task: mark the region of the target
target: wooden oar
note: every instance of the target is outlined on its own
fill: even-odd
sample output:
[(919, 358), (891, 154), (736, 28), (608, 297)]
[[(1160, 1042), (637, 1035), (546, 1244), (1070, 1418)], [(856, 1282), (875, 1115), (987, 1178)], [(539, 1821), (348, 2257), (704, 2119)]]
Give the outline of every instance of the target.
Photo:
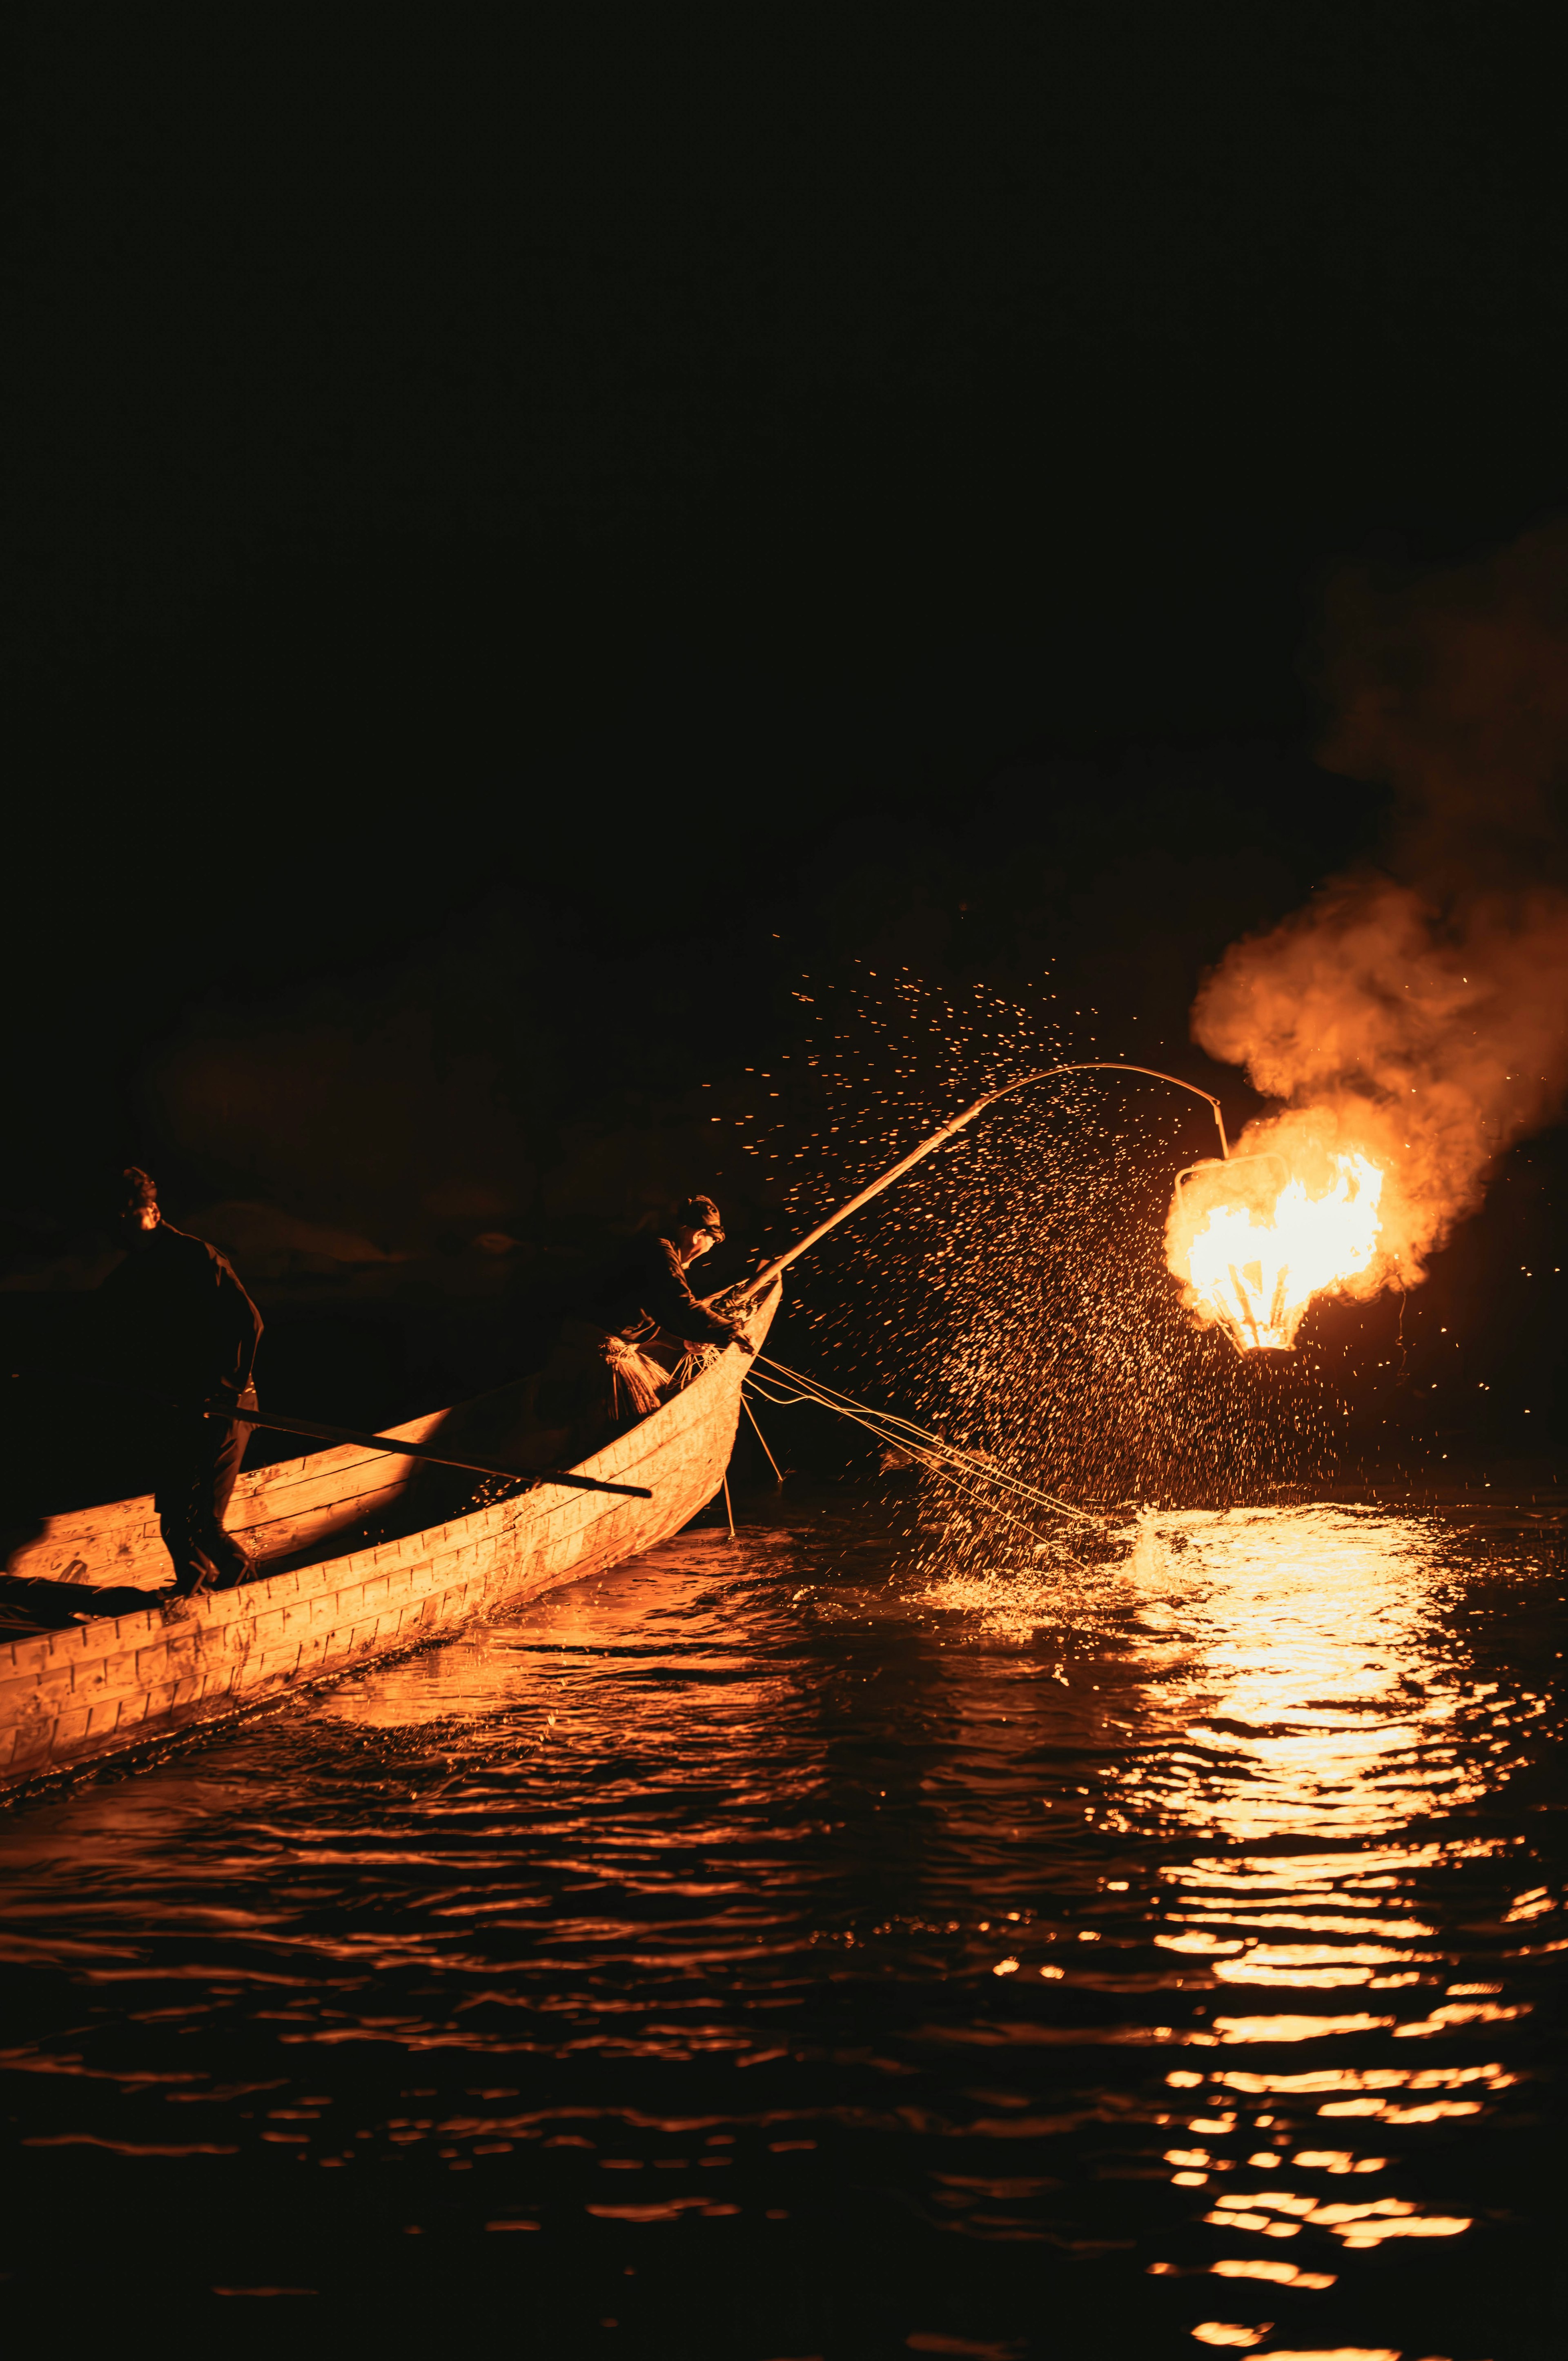
[(396, 1455), (402, 1455), (471, 1473), (514, 1481), (549, 1482), (580, 1489), (648, 1499), (654, 1496), (650, 1488), (589, 1478), (572, 1470), (508, 1470), (458, 1459), (389, 1436), (239, 1408), (206, 1410), (203, 1415)]
[(979, 1114), (1002, 1097), (1031, 1084), (1075, 1072), (1111, 1071), (1142, 1074), (1190, 1091), (1210, 1104), (1219, 1130), (1223, 1157), (1228, 1159), (1229, 1151), (1219, 1098), (1179, 1078), (1154, 1070), (1120, 1061), (1079, 1061), (1021, 1076), (978, 1099), (759, 1272), (721, 1292), (737, 1297), (754, 1295), (817, 1242), (963, 1128)]
[[(226, 1405), (220, 1409), (204, 1409), (203, 1416), (415, 1459), (509, 1482), (549, 1482), (574, 1488), (641, 1499), (654, 1498), (650, 1488), (595, 1479), (569, 1470), (504, 1469), (453, 1457), (390, 1436)], [(90, 1387), (95, 1390), (119, 1393), (120, 1389), (94, 1378), (49, 1377), (40, 1379), (45, 1384)], [(171, 1411), (181, 1407), (159, 1397), (130, 1396), (133, 1408)], [(15, 1370), (12, 1375), (19, 1378), (26, 1373)]]

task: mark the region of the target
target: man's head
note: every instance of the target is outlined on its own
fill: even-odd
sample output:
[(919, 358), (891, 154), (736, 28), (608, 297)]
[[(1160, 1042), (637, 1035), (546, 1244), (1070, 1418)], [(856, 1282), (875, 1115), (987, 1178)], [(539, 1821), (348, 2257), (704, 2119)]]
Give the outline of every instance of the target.
[(725, 1233), (718, 1210), (710, 1198), (699, 1194), (686, 1200), (676, 1208), (670, 1235), (683, 1264), (688, 1264), (724, 1240)]
[(160, 1218), (156, 1185), (148, 1174), (140, 1168), (128, 1167), (115, 1177), (106, 1197), (112, 1223), (120, 1242), (130, 1247), (143, 1242), (159, 1225)]

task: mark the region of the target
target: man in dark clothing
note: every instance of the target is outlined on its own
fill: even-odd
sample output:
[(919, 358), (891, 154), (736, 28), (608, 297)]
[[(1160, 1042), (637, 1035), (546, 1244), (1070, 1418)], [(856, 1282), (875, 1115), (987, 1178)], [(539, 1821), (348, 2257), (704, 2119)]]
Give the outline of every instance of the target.
[[(533, 1363), (527, 1375), (463, 1405), (443, 1422), (444, 1447), (503, 1468), (575, 1466), (679, 1389), (710, 1352), (733, 1344), (753, 1350), (741, 1323), (698, 1302), (685, 1277), (690, 1266), (725, 1236), (717, 1207), (706, 1196), (685, 1200), (658, 1232), (641, 1231), (589, 1268), (559, 1280), (534, 1297), (521, 1346)], [(433, 1471), (427, 1469), (411, 1479), (423, 1502), (425, 1522), (437, 1522), (457, 1510)]]
[[(735, 1345), (752, 1350), (741, 1323), (698, 1302), (685, 1275), (693, 1263), (725, 1237), (718, 1208), (705, 1196), (683, 1202), (659, 1232), (639, 1232), (559, 1292), (555, 1307), (561, 1317), (554, 1345), (536, 1384), (532, 1409), (557, 1464), (576, 1464), (629, 1422), (650, 1413), (690, 1375), (699, 1348)], [(658, 1342), (687, 1346), (687, 1358), (675, 1368), (649, 1351)]]
[(695, 1297), (685, 1273), (693, 1263), (725, 1238), (718, 1212), (710, 1198), (701, 1196), (686, 1200), (661, 1233), (641, 1232), (632, 1236), (577, 1285), (571, 1306), (576, 1316), (632, 1342), (652, 1337), (656, 1328), (686, 1343), (749, 1345), (736, 1320), (712, 1312)]
[(251, 1371), (263, 1323), (232, 1267), (219, 1250), (162, 1220), (154, 1183), (145, 1172), (130, 1167), (118, 1178), (113, 1200), (117, 1233), (128, 1251), (102, 1290), (110, 1359), (124, 1375), (128, 1393), (147, 1397), (155, 1475), (155, 1503), (181, 1597), (231, 1587), (249, 1577), (251, 1560), (223, 1527), (250, 1428), (223, 1412), (257, 1406)]

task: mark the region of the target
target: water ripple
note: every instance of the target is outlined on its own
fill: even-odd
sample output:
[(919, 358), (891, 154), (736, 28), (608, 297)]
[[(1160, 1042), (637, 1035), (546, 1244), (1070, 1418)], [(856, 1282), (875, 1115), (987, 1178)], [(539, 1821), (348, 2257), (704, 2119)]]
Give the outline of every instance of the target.
[[(32, 1802), (3, 1822), (8, 2112), (25, 2157), (3, 2259), (18, 2289), (56, 2285), (87, 2210), (106, 2275), (157, 2245), (169, 2318), (199, 2323), (235, 2290), (284, 2289), (345, 2322), (442, 2323), (455, 2281), (475, 2323), (530, 2309), (539, 2349), (752, 2357), (954, 2351), (1189, 2353), (1225, 2330), (1258, 2352), (1381, 2351), (1482, 2361), (1549, 2352), (1555, 2266), (1547, 2133), (1564, 1958), (1559, 1532), (1521, 1513), (1463, 1520), (1332, 1508), (1140, 1516), (1082, 1570), (1024, 1561), (944, 1580), (907, 1556), (901, 1514), (843, 1498), (795, 1500), (736, 1540), (693, 1534), (632, 1565), (141, 1771)], [(204, 2235), (171, 2247), (160, 2225), (195, 2205)]]

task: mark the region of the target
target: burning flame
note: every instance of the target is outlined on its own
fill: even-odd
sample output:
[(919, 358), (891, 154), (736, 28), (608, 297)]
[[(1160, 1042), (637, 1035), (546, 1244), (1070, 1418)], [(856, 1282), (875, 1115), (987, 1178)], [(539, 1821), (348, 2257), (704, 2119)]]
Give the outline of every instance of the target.
[(1179, 1177), (1168, 1233), (1171, 1267), (1183, 1282), (1186, 1301), (1202, 1321), (1222, 1323), (1241, 1350), (1289, 1349), (1311, 1297), (1355, 1279), (1378, 1259), (1384, 1170), (1360, 1151), (1321, 1153), (1314, 1158), (1321, 1185), (1315, 1189), (1277, 1152), (1238, 1157), (1228, 1163), (1205, 1164)]

